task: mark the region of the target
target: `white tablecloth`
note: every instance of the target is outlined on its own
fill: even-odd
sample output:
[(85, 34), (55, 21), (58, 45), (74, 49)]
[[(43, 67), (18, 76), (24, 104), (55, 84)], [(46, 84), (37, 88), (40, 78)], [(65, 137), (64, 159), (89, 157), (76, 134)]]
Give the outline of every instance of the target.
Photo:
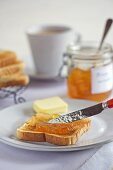
[[(14, 169), (19, 170), (29, 170), (33, 169), (44, 170), (75, 170), (110, 170), (113, 166), (113, 143), (110, 143), (103, 146), (103, 147), (85, 150), (84, 151), (62, 152), (47, 152), (31, 151), (12, 147), (5, 144), (0, 143), (0, 170), (4, 170), (8, 169), (10, 170)], [(31, 81), (30, 85), (29, 86), (20, 96), (25, 98), (28, 101), (49, 96), (60, 95), (64, 96), (66, 93), (66, 88), (65, 81), (41, 81), (43, 82), (35, 81)], [(7, 98), (9, 99), (0, 100), (0, 105), (2, 108), (12, 104), (14, 104), (14, 102), (13, 98)]]

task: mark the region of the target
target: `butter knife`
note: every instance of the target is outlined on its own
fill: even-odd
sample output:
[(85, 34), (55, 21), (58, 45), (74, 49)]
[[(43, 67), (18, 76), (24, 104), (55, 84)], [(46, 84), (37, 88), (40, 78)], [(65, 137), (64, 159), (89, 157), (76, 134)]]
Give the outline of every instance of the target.
[(113, 99), (109, 100), (108, 101), (97, 104), (90, 107), (85, 108), (80, 110), (74, 111), (67, 114), (61, 116), (57, 118), (53, 119), (50, 120), (49, 123), (68, 123), (79, 120), (89, 117), (96, 115), (100, 113), (104, 110), (109, 108), (113, 108)]

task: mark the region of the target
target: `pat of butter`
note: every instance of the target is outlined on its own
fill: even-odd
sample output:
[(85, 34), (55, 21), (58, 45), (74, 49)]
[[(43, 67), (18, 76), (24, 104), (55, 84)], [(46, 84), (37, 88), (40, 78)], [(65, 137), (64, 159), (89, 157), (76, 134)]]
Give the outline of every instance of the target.
[(34, 101), (33, 106), (33, 110), (37, 113), (51, 113), (49, 114), (54, 113), (62, 113), (67, 112), (68, 108), (68, 104), (61, 99), (62, 98), (55, 96), (57, 97), (52, 97), (44, 99)]

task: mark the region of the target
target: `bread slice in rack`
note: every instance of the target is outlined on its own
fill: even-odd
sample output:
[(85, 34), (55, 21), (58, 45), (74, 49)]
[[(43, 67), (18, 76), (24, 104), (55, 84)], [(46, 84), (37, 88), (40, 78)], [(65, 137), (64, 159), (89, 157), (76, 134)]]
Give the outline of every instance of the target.
[(10, 65), (15, 63), (17, 59), (17, 57), (15, 53), (11, 51), (5, 51), (1, 50), (0, 53), (0, 68), (3, 67)]
[(76, 121), (72, 123), (67, 123), (51, 124), (41, 121), (43, 122), (37, 121), (39, 120), (37, 117), (38, 114), (34, 116), (31, 119), (24, 123), (21, 127), (17, 129), (17, 138), (26, 141), (44, 142), (46, 142), (51, 143), (57, 145), (71, 145), (76, 143), (81, 136), (83, 134), (87, 131), (89, 130), (91, 124), (91, 120), (88, 118), (82, 120)]
[(0, 88), (8, 87), (11, 86), (9, 87), (14, 86), (24, 86), (28, 84), (29, 82), (29, 77), (26, 75), (22, 74), (18, 75), (18, 76), (14, 74), (14, 75), (11, 76), (6, 78), (7, 79), (0, 79)]
[(7, 57), (9, 58), (12, 57), (17, 58), (16, 53), (12, 51), (6, 50), (0, 50), (0, 60)]
[(0, 68), (0, 78), (2, 78), (2, 76), (10, 76), (16, 73), (21, 73), (23, 71), (25, 64), (21, 61), (17, 60), (16, 62), (15, 60), (15, 63), (4, 67)]
[(29, 78), (28, 76), (24, 74), (24, 70), (25, 66), (24, 62), (23, 62), (19, 60), (18, 59), (15, 52), (12, 51), (0, 50), (0, 88), (2, 88), (12, 86), (24, 86), (28, 84), (29, 82)]

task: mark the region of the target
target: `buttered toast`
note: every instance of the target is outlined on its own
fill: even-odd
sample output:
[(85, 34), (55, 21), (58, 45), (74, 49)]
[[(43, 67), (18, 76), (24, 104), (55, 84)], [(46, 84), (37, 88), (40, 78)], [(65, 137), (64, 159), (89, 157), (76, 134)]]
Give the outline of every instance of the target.
[[(37, 114), (33, 116), (20, 127), (17, 129), (16, 134), (18, 139), (26, 141), (45, 142), (51, 143), (57, 145), (71, 145), (76, 143), (81, 136), (83, 134), (87, 131), (89, 130), (91, 124), (91, 120), (88, 118), (82, 120), (76, 121), (72, 123), (67, 123), (51, 124), (47, 123), (47, 121), (52, 119), (53, 118), (51, 114)], [(56, 117), (59, 115), (53, 115), (56, 116)]]

